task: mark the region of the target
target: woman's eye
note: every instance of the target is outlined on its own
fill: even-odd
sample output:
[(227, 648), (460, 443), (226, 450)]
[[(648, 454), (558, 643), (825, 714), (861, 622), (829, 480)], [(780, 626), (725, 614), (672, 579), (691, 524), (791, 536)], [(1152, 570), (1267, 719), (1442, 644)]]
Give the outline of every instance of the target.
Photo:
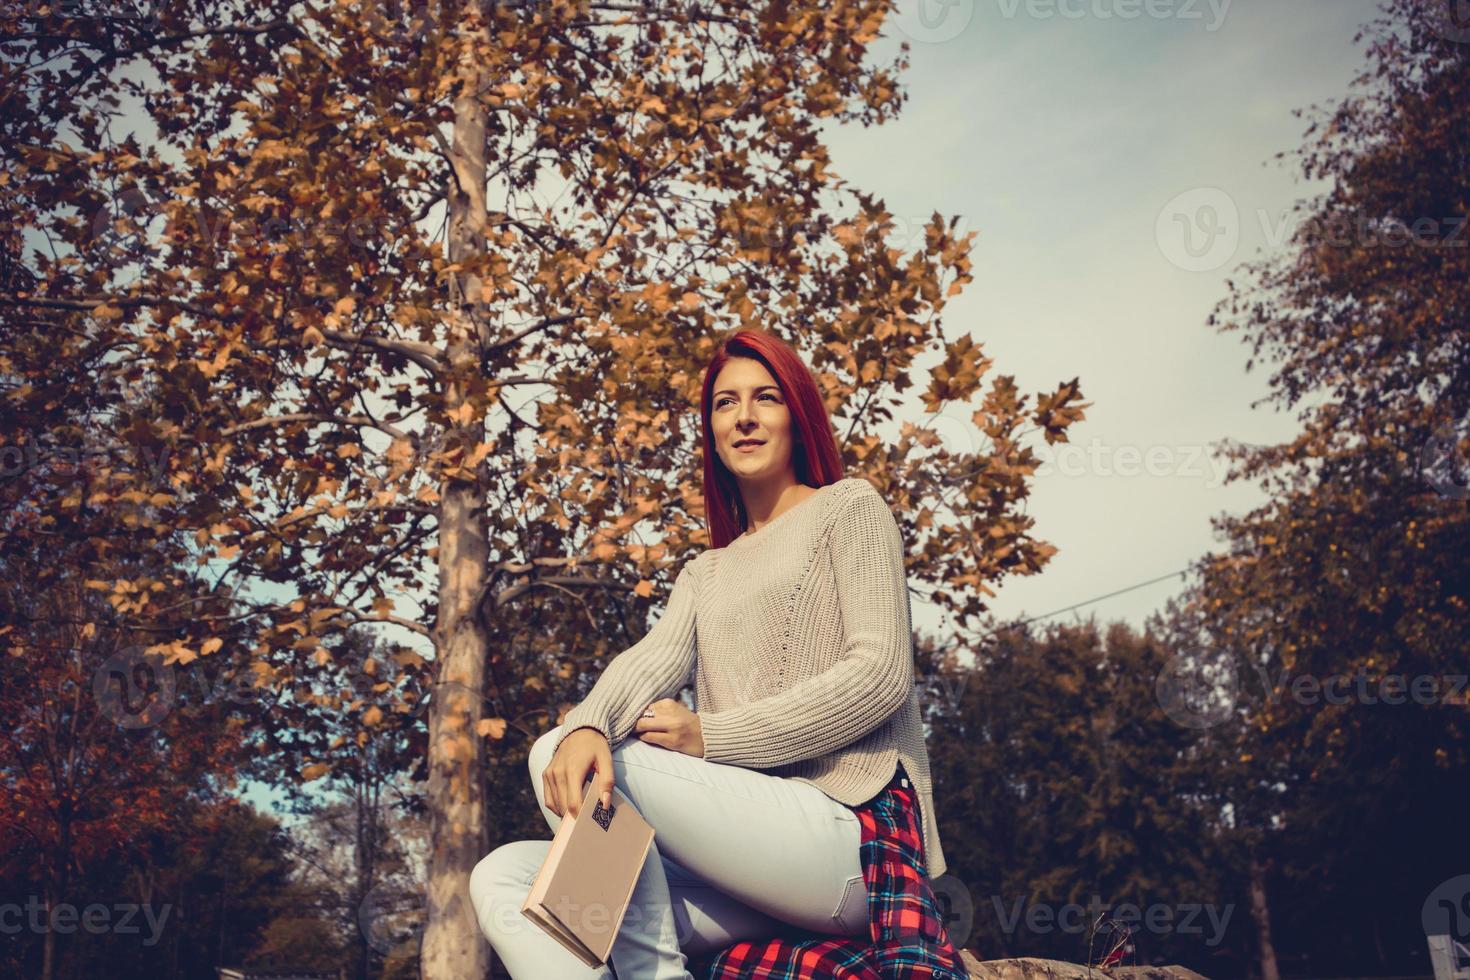
[[(727, 404), (732, 403), (733, 400), (728, 398), (721, 398), (714, 403), (714, 407), (718, 409), (723, 407)], [(760, 398), (768, 398), (774, 401), (780, 401), (773, 393), (763, 393), (757, 397), (759, 401)]]

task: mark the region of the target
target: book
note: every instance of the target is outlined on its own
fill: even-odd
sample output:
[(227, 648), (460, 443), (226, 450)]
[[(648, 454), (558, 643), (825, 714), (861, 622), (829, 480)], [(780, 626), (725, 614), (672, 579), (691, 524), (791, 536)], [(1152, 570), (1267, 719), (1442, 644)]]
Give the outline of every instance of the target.
[(654, 830), (628, 801), (614, 792), (612, 807), (604, 808), (597, 796), (597, 780), (588, 779), (577, 816), (564, 816), (553, 838), (552, 844), (520, 911), (589, 966), (595, 968), (606, 964), (653, 840)]

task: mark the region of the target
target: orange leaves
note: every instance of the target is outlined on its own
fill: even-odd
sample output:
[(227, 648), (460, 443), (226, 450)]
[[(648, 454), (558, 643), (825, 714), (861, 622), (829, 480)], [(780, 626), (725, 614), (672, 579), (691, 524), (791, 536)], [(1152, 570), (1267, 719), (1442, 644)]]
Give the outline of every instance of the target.
[(945, 345), (945, 359), (931, 370), (930, 384), (924, 395), (926, 406), (930, 412), (937, 411), (943, 403), (951, 401), (967, 401), (978, 388), (981, 377), (993, 362), (983, 354), (983, 350), (968, 333)]
[(253, 150), (252, 156), (256, 162), (267, 162), (287, 159), (290, 155), (290, 146), (281, 140), (267, 139), (257, 143)]
[(498, 717), (478, 720), (476, 728), (478, 735), (498, 740), (504, 738), (507, 727), (506, 719)]
[(301, 782), (310, 782), (321, 778), (329, 773), (332, 767), (326, 763), (313, 763), (303, 767), (299, 774)]
[(1085, 411), (1092, 403), (1075, 403), (1081, 396), (1078, 377), (1062, 385), (1052, 394), (1039, 396), (1033, 418), (1037, 425), (1043, 427), (1045, 440), (1050, 444), (1066, 440), (1066, 430), (1074, 423), (1085, 419)]
[(147, 654), (162, 653), (164, 666), (187, 665), (198, 659), (199, 654), (190, 648), (181, 640), (175, 640), (169, 643), (160, 643), (147, 646), (144, 652)]

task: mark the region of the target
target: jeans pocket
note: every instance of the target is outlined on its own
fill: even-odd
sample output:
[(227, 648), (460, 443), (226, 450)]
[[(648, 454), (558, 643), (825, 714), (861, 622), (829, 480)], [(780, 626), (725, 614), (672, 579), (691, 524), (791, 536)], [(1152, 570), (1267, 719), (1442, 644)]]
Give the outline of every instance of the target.
[(863, 876), (860, 874), (849, 878), (843, 890), (842, 897), (832, 915), (834, 927), (846, 935), (859, 935), (865, 933), (868, 922), (868, 895)]

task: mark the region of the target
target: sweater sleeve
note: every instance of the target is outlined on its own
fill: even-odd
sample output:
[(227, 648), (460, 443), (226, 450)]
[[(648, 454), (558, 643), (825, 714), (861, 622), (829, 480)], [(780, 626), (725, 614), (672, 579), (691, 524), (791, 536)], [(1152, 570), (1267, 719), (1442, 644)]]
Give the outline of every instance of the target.
[(840, 512), (831, 531), (830, 546), (843, 634), (843, 649), (837, 661), (826, 671), (800, 681), (778, 693), (747, 704), (700, 715), (706, 760), (755, 768), (768, 768), (826, 755), (853, 742), (878, 727), (906, 702), (912, 691), (914, 673), (908, 597), (901, 532), (884, 498), (863, 480)]
[(695, 619), (698, 591), (698, 574), (691, 558), (677, 575), (665, 611), (642, 638), (610, 661), (585, 699), (566, 714), (556, 746), (575, 729), (588, 726), (600, 731), (614, 748), (632, 732), (638, 715), (650, 702), (675, 695), (686, 683), (694, 667), (696, 649)]

